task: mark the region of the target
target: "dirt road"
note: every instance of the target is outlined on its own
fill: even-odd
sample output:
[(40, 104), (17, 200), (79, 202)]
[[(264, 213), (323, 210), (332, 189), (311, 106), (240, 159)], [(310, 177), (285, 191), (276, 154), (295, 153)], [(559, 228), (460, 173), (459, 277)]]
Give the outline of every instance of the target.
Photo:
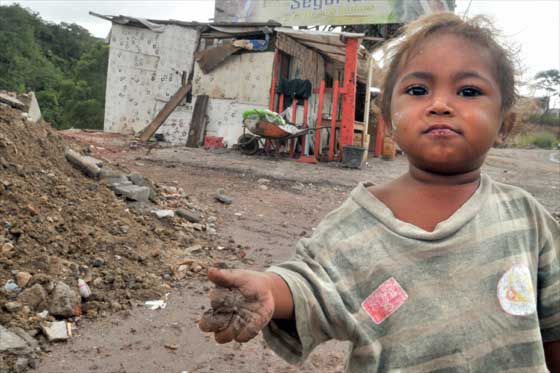
[[(261, 268), (290, 257), (298, 237), (312, 235), (313, 229), (327, 213), (338, 206), (357, 182), (366, 180), (380, 184), (406, 171), (406, 161), (402, 156), (391, 162), (374, 159), (361, 171), (344, 169), (334, 164), (308, 165), (286, 160), (277, 161), (261, 157), (247, 157), (234, 152), (179, 148), (153, 149), (148, 156), (145, 149), (125, 150), (118, 142), (110, 144), (92, 136), (85, 140), (94, 143), (93, 154), (143, 174), (158, 183), (178, 186), (184, 189), (192, 201), (204, 206), (218, 218), (216, 226), (220, 241), (225, 245), (240, 245), (245, 255), (240, 264), (246, 268)], [(208, 305), (206, 295), (210, 285), (202, 276), (182, 281), (169, 295), (167, 309), (153, 311), (138, 307), (92, 323), (85, 321), (79, 325), (78, 335), (66, 344), (54, 345), (50, 354), (46, 355), (36, 371), (41, 372), (297, 372), (342, 372), (344, 363), (344, 344), (329, 343), (315, 351), (302, 367), (293, 367), (286, 364), (265, 347), (260, 336), (246, 345), (233, 344), (218, 345), (208, 336), (202, 334), (196, 326), (197, 319)], [(524, 187), (552, 212), (560, 214), (560, 164), (549, 161), (552, 151), (534, 150), (493, 149), (483, 170), (497, 180)], [(220, 204), (212, 198), (218, 187), (235, 199), (231, 205)]]

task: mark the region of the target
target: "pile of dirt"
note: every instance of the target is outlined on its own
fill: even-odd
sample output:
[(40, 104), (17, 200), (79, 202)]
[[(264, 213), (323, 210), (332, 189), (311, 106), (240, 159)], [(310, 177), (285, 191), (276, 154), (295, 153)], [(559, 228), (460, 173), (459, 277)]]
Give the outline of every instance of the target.
[[(21, 111), (0, 105), (0, 325), (6, 328), (20, 328), (41, 342), (45, 342), (40, 326), (46, 322), (63, 319), (76, 322), (81, 317), (95, 317), (128, 308), (146, 300), (161, 299), (174, 285), (176, 279), (203, 275), (203, 269), (215, 260), (207, 249), (216, 246), (213, 226), (204, 222), (215, 220), (201, 208), (196, 212), (184, 194), (177, 191), (159, 197), (163, 205), (183, 208), (201, 216), (201, 224), (192, 224), (180, 217), (159, 218), (150, 212), (150, 206), (129, 203), (116, 197), (108, 187), (99, 181), (88, 178), (69, 164), (63, 154), (69, 144), (45, 122), (31, 123)], [(92, 294), (85, 298), (79, 296), (78, 279), (85, 280)], [(70, 299), (78, 299), (71, 305), (71, 314), (54, 311), (62, 306), (56, 302), (68, 303)], [(71, 289), (71, 296), (61, 299), (58, 289)], [(177, 262), (184, 263), (177, 274)]]

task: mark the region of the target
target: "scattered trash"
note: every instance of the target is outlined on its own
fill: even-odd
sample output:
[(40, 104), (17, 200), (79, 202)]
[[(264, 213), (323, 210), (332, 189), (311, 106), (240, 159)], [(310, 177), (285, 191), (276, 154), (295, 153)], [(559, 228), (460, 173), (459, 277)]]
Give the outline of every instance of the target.
[(13, 279), (10, 279), (5, 283), (4, 288), (8, 293), (18, 293), (22, 290), (21, 289), (16, 283)]
[(78, 279), (78, 284), (80, 296), (84, 299), (88, 299), (91, 294), (91, 291), (87, 283), (82, 279)]
[(64, 321), (56, 321), (52, 322), (45, 322), (41, 327), (43, 332), (47, 338), (51, 342), (62, 341), (66, 340), (72, 336), (72, 327), (70, 322)]
[(175, 216), (175, 212), (172, 210), (152, 210), (151, 212), (153, 213), (159, 218), (173, 217)]
[(167, 305), (167, 301), (169, 293), (166, 293), (163, 300), (146, 301), (145, 303), (145, 307), (151, 310), (164, 309), (165, 309)]

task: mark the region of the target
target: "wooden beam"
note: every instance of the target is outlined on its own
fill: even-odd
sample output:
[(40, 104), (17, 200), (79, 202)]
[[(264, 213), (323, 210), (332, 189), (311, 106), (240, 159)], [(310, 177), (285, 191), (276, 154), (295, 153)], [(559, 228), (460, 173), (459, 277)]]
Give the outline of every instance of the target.
[(180, 87), (180, 88), (165, 105), (161, 110), (146, 128), (141, 133), (139, 138), (141, 142), (147, 142), (163, 123), (175, 109), (191, 90), (191, 84), (187, 84)]

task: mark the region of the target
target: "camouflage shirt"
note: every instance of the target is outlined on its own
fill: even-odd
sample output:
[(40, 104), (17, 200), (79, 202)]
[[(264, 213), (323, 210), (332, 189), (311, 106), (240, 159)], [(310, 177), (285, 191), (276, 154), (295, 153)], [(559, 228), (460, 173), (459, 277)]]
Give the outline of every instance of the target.
[(265, 339), (275, 352), (291, 363), (301, 363), (317, 345), (329, 339), (350, 341), (351, 346), (346, 365), (346, 372), (547, 372), (542, 342), (560, 340), (560, 226), (530, 194), (516, 187), (495, 182), (483, 175), (478, 189), (460, 209), (430, 232), (396, 219), (390, 210), (366, 189), (366, 183), (357, 186), (346, 201), (323, 220), (312, 237), (299, 241), (295, 256), (286, 262), (269, 268), (286, 281), (293, 295), (295, 310), (295, 322), (272, 321), (264, 330)]

